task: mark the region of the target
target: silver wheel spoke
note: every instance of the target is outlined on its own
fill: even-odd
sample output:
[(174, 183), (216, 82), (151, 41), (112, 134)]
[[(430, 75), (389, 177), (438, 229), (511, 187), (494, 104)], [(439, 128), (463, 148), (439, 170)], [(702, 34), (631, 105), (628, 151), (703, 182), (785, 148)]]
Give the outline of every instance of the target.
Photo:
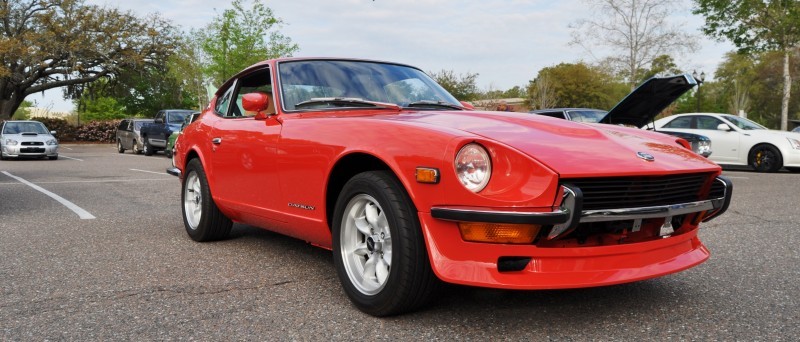
[(378, 225), (378, 219), (379, 217), (378, 210), (374, 203), (368, 203), (366, 206), (365, 210), (366, 214), (366, 219), (373, 228), (377, 228), (381, 226)]
[(366, 243), (361, 243), (356, 245), (354, 251), (353, 249), (353, 253), (360, 256), (364, 256), (368, 254), (369, 252)]
[(375, 282), (376, 280), (376, 266), (378, 258), (372, 257), (365, 263), (364, 268), (363, 276), (364, 282)]
[(355, 217), (355, 222), (354, 222), (357, 229), (361, 234), (366, 235), (371, 235), (370, 227), (369, 224), (364, 216), (356, 218)]
[(383, 284), (386, 280), (388, 278), (389, 272), (389, 266), (381, 257), (376, 264), (375, 268), (376, 270), (376, 274), (377, 280), (379, 284)]

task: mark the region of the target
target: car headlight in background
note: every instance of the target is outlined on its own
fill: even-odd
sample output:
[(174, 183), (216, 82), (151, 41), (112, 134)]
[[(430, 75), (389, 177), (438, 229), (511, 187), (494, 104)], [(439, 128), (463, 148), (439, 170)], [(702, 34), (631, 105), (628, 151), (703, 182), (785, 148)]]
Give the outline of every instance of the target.
[(470, 143), (461, 148), (455, 159), (455, 171), (460, 182), (469, 190), (477, 193), (486, 187), (491, 176), (491, 160), (487, 151), (481, 146), (475, 143)]
[(15, 146), (19, 143), (15, 140), (11, 139), (7, 139), (5, 142), (6, 145), (13, 146)]
[(792, 138), (788, 138), (787, 136), (787, 139), (789, 142), (792, 148), (795, 149), (800, 150), (800, 140)]
[(56, 139), (51, 139), (46, 142), (47, 145), (57, 145), (58, 143)]

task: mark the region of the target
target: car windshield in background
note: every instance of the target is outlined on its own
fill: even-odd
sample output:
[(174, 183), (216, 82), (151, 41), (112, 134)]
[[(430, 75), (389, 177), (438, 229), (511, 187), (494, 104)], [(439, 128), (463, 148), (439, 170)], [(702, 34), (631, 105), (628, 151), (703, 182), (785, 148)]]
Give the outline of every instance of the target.
[(153, 123), (153, 121), (134, 121), (134, 126), (135, 130), (139, 130), (145, 123)]
[(3, 130), (3, 134), (15, 134), (28, 133), (45, 134), (49, 134), (46, 128), (42, 123), (36, 122), (7, 122)]
[(723, 115), (724, 118), (735, 125), (741, 129), (746, 130), (758, 130), (767, 129), (767, 128), (749, 120), (735, 116), (729, 115)]
[(168, 117), (168, 123), (171, 124), (182, 124), (184, 121), (185, 117), (192, 113), (191, 111), (172, 111)]
[(568, 113), (571, 121), (592, 123), (596, 123), (603, 119), (607, 113), (606, 111), (598, 110), (569, 110)]
[[(440, 109), (444, 107), (461, 108), (461, 104), (456, 99), (420, 70), (407, 66), (384, 63), (360, 61), (313, 60), (283, 62), (278, 65), (281, 87), (281, 101), (285, 110), (292, 110), (339, 107), (346, 108), (375, 108), (380, 106), (367, 102), (375, 102), (396, 104), (402, 107), (413, 107), (420, 110), (429, 109)], [(347, 99), (338, 101), (332, 99)], [(297, 107), (302, 102), (301, 108)]]

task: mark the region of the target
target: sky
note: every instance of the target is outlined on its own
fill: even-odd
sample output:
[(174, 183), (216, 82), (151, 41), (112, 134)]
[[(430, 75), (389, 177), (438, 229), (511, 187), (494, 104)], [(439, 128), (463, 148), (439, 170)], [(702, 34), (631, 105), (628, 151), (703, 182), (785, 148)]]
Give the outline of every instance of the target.
[[(597, 62), (582, 47), (569, 44), (572, 30), (569, 25), (582, 18), (593, 18), (597, 12), (581, 0), (394, 0), (292, 0), (270, 1), (264, 3), (286, 24), (279, 30), (301, 48), (294, 56), (335, 57), (351, 57), (382, 60), (414, 65), (426, 71), (452, 70), (457, 74), (478, 73), (477, 84), (480, 89), (506, 90), (514, 86), (524, 86), (543, 68), (565, 62)], [(229, 1), (209, 0), (114, 1), (102, 0), (86, 0), (87, 3), (130, 10), (141, 16), (155, 12), (187, 31), (192, 28), (202, 28), (228, 5)], [(684, 28), (686, 32), (695, 35), (701, 49), (694, 53), (674, 56), (679, 67), (688, 73), (704, 71), (710, 78), (725, 53), (734, 49), (730, 43), (713, 41), (700, 33), (704, 18), (692, 14), (690, 0), (678, 0), (682, 5), (670, 18), (671, 22)], [(73, 104), (62, 99), (62, 91), (56, 88), (41, 95), (31, 95), (27, 99), (36, 101), (38, 107), (46, 107), (56, 111), (72, 111)], [(595, 53), (598, 58), (606, 57), (603, 52)]]

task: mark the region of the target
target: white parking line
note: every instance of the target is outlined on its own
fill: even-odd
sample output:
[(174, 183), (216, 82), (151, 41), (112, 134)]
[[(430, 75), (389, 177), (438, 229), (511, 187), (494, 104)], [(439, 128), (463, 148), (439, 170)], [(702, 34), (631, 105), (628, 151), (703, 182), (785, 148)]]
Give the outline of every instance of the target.
[(41, 192), (57, 201), (66, 207), (74, 212), (82, 219), (95, 219), (96, 217), (91, 214), (73, 203), (61, 197), (22, 178), (13, 175), (3, 170), (2, 173), (24, 184), (29, 186), (34, 189)]
[[(164, 181), (169, 181), (176, 178), (159, 178), (157, 179), (132, 179), (110, 180), (102, 180), (80, 181), (59, 181), (43, 182), (39, 182), (39, 184), (61, 184), (84, 183), (108, 183), (131, 182), (141, 182)], [(20, 183), (12, 182), (0, 182), (0, 185), (17, 185)]]
[(145, 170), (135, 169), (129, 169), (132, 171), (144, 172), (149, 173), (162, 175), (169, 176), (169, 174), (167, 174), (165, 170), (165, 172), (157, 172)]
[(83, 162), (84, 160), (76, 158), (66, 156), (62, 154), (60, 154), (59, 157), (65, 158), (69, 159)]

